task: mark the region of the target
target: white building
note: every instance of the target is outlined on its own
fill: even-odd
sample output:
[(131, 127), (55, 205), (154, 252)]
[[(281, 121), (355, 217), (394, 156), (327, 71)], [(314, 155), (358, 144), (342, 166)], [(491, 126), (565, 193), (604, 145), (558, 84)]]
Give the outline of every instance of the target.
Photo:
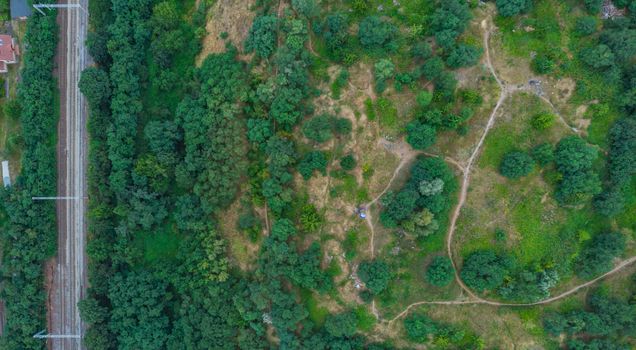
[(2, 161), (2, 174), (4, 187), (8, 187), (11, 186), (10, 174), (9, 169), (9, 162), (7, 161)]

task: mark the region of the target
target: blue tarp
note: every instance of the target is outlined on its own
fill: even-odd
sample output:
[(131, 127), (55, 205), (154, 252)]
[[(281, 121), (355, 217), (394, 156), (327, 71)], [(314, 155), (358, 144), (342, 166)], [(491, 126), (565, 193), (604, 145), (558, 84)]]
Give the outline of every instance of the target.
[(32, 9), (30, 5), (28, 0), (10, 0), (10, 9), (11, 17), (14, 18), (26, 17), (31, 15), (32, 13)]

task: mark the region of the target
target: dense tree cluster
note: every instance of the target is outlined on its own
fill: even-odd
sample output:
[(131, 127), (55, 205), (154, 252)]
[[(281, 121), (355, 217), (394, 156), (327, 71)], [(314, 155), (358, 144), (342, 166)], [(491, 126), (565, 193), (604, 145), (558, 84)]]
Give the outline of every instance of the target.
[(575, 270), (578, 275), (584, 278), (591, 278), (597, 275), (610, 270), (613, 265), (613, 259), (621, 255), (625, 248), (625, 237), (620, 233), (606, 233), (596, 235), (584, 248), (575, 266)]
[(411, 168), (411, 175), (406, 185), (398, 193), (389, 193), (382, 198), (383, 209), (380, 216), (381, 222), (388, 227), (395, 227), (401, 224), (406, 227), (412, 226), (415, 232), (422, 232), (424, 237), (430, 224), (438, 225), (432, 222), (433, 218), (426, 220), (424, 216), (431, 214), (435, 216), (444, 214), (450, 207), (451, 197), (457, 187), (453, 173), (441, 158), (433, 158), (419, 157)]
[(593, 147), (587, 144), (582, 138), (575, 136), (569, 136), (564, 138), (558, 143), (554, 154), (556, 166), (561, 176), (555, 196), (557, 200), (562, 204), (570, 204), (579, 203), (588, 199), (601, 191), (599, 176), (593, 171), (592, 166), (594, 161), (597, 157), (597, 150)]
[(364, 261), (359, 265), (358, 274), (360, 278), (365, 284), (368, 290), (374, 294), (378, 294), (385, 290), (387, 287), (391, 277), (391, 273), (388, 265), (384, 261), (378, 260), (371, 261)]
[(11, 188), (0, 190), (0, 195), (7, 219), (0, 228), (2, 252), (2, 294), (6, 322), (0, 342), (0, 347), (7, 349), (43, 349), (46, 345), (38, 339), (34, 339), (33, 335), (46, 327), (46, 292), (44, 286), (42, 263), (55, 253), (57, 230), (55, 216), (55, 204), (49, 201), (31, 201), (32, 195), (53, 195), (57, 192), (55, 154), (55, 135), (58, 112), (55, 108), (55, 81), (52, 76), (58, 35), (54, 12), (46, 16), (31, 16), (27, 21), (27, 27), (24, 39), (27, 50), (23, 58), (23, 66), (18, 93), (18, 98), (22, 106), (19, 119), (24, 137), (24, 144), (21, 163), (21, 173)]
[(404, 326), (407, 338), (411, 341), (418, 343), (445, 344), (445, 346), (452, 348), (473, 349), (477, 349), (482, 347), (481, 340), (477, 337), (456, 326), (436, 321), (433, 320), (423, 313), (413, 313), (404, 318)]
[(426, 273), (426, 278), (429, 283), (435, 286), (439, 286), (440, 287), (448, 285), (453, 279), (454, 275), (454, 269), (452, 263), (448, 257), (444, 256), (436, 256), (432, 261), (428, 267)]
[[(583, 307), (560, 313), (550, 312), (545, 315), (543, 321), (543, 327), (552, 336), (564, 336), (569, 349), (597, 349), (620, 350), (629, 349), (628, 345), (623, 343), (622, 336), (632, 334), (636, 329), (636, 311), (631, 304), (623, 300), (608, 295), (598, 290), (589, 295)], [(633, 286), (629, 289), (633, 291)]]
[(511, 179), (517, 179), (524, 176), (528, 175), (532, 171), (534, 167), (534, 162), (531, 156), (525, 152), (519, 151), (512, 151), (506, 154), (505, 154), (500, 165), (499, 170), (502, 175)]

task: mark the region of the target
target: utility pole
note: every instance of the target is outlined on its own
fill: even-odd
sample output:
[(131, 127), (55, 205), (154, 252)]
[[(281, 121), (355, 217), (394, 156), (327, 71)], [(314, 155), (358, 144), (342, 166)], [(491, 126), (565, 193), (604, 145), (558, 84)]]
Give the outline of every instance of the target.
[(82, 8), (80, 4), (33, 4), (33, 7), (39, 12), (43, 15), (47, 15), (46, 14), (42, 9), (46, 9), (48, 10), (57, 8), (64, 9), (71, 9), (78, 8), (85, 12), (87, 11), (83, 8)]

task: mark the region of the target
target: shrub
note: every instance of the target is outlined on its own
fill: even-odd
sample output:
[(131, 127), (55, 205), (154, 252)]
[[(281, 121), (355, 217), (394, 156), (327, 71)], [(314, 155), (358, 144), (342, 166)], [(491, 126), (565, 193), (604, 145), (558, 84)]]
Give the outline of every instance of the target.
[(420, 108), (424, 108), (428, 106), (431, 103), (432, 99), (432, 95), (429, 91), (423, 90), (418, 93), (416, 97), (416, 101), (418, 105)]
[(311, 151), (305, 155), (303, 159), (299, 162), (298, 166), (298, 170), (305, 180), (308, 180), (313, 175), (314, 171), (319, 171), (321, 174), (326, 175), (326, 171), (327, 161), (325, 156), (323, 152), (317, 151)]
[(596, 14), (599, 13), (603, 4), (603, 0), (584, 0), (584, 4), (588, 13), (592, 14)]
[(534, 166), (534, 162), (530, 156), (527, 153), (519, 151), (513, 151), (506, 154), (501, 162), (499, 170), (502, 175), (511, 179), (516, 179), (527, 175), (533, 170)]
[(340, 165), (343, 170), (348, 171), (354, 169), (356, 165), (356, 161), (353, 155), (349, 154), (340, 159)]
[(607, 271), (611, 269), (613, 258), (623, 253), (625, 246), (625, 237), (620, 233), (608, 233), (606, 234), (600, 234), (595, 236), (584, 249), (579, 258), (575, 267), (575, 271), (577, 275), (583, 278), (590, 278)]
[(550, 163), (554, 160), (554, 154), (552, 144), (544, 143), (534, 147), (531, 152), (532, 157), (540, 166), (544, 166)]
[(387, 80), (393, 78), (395, 71), (395, 66), (390, 59), (380, 59), (374, 66), (374, 74), (376, 80)]
[(501, 16), (505, 17), (509, 17), (514, 16), (527, 11), (532, 5), (532, 0), (496, 0), (496, 6), (498, 11)]
[(377, 295), (378, 294), (385, 290), (388, 285), (390, 278), (390, 271), (388, 266), (385, 262), (378, 260), (371, 261), (364, 261), (359, 265), (358, 274), (361, 280), (365, 283), (368, 290)]
[(432, 49), (430, 45), (428, 43), (424, 42), (418, 42), (411, 47), (411, 52), (410, 50), (411, 55), (415, 58), (418, 58), (424, 60), (430, 58), (432, 55)]
[(435, 142), (436, 137), (436, 133), (435, 128), (427, 124), (421, 122), (417, 121), (413, 121), (406, 126), (407, 134), (406, 138), (408, 143), (415, 149), (420, 150), (424, 150), (430, 146)]
[(597, 26), (597, 21), (595, 17), (591, 16), (578, 17), (575, 24), (575, 30), (576, 34), (582, 36), (586, 36), (592, 34), (596, 32)]
[(452, 280), (454, 276), (452, 263), (448, 257), (444, 256), (438, 256), (433, 259), (426, 272), (426, 278), (429, 283), (435, 286), (442, 287), (448, 285)]
[(436, 323), (427, 316), (419, 313), (413, 313), (405, 318), (404, 324), (408, 339), (414, 342), (423, 343), (427, 341), (429, 337), (437, 332), (437, 327)]
[(461, 275), (462, 280), (471, 288), (479, 292), (486, 290), (491, 290), (500, 286), (503, 282), (505, 277), (511, 268), (512, 262), (509, 257), (497, 255), (493, 250), (478, 250), (468, 255), (462, 268)]
[(256, 51), (257, 56), (264, 58), (269, 57), (276, 47), (278, 19), (276, 16), (269, 15), (267, 16), (262, 16), (258, 17), (254, 20), (251, 28), (250, 29), (248, 37), (245, 42), (245, 50), (248, 52)]
[(531, 67), (534, 72), (538, 74), (548, 74), (554, 71), (556, 65), (554, 61), (550, 55), (545, 54), (537, 54), (534, 58), (531, 63)]
[(312, 118), (304, 122), (301, 129), (305, 137), (309, 139), (320, 143), (325, 142), (329, 140), (333, 137), (332, 126), (332, 116), (325, 114), (323, 114)]
[(389, 21), (376, 16), (369, 16), (362, 20), (359, 25), (358, 36), (361, 44), (365, 49), (379, 51), (393, 51), (398, 47), (395, 41), (398, 31), (398, 29), (391, 23)]
[(545, 130), (551, 127), (554, 123), (556, 119), (555, 115), (551, 113), (541, 113), (536, 115), (531, 119), (530, 123), (533, 128), (537, 130)]
[(452, 49), (446, 60), (447, 65), (452, 68), (466, 67), (475, 65), (478, 61), (483, 51), (471, 45), (459, 44)]
[(354, 312), (342, 312), (344, 313), (334, 314), (327, 316), (324, 327), (326, 331), (330, 334), (335, 337), (348, 337), (354, 335), (356, 331), (358, 323), (356, 315)]
[(612, 67), (615, 63), (615, 56), (611, 49), (606, 45), (600, 44), (594, 47), (586, 48), (581, 50), (579, 55), (582, 61), (589, 66), (598, 69)]

